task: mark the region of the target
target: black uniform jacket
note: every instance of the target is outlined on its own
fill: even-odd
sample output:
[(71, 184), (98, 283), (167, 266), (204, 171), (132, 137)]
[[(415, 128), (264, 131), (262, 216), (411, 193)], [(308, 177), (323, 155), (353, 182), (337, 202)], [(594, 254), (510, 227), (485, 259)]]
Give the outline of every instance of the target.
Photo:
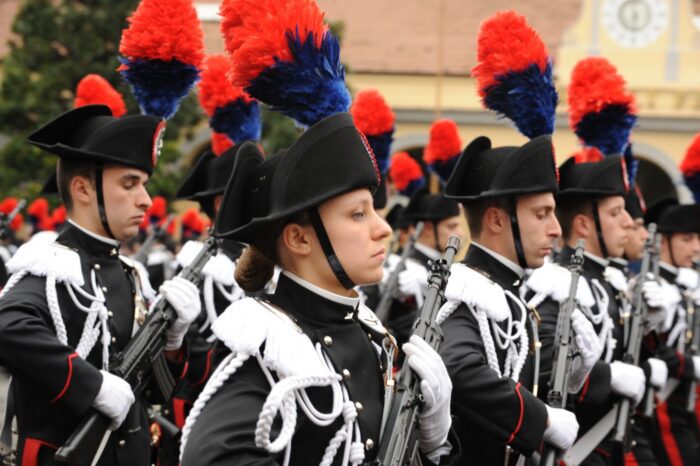
[[(533, 367), (531, 354), (527, 359), (517, 382), (508, 377), (500, 377), (489, 367), (477, 320), (464, 302), (441, 325), (445, 338), (440, 351), (453, 383), (452, 402), (453, 425), (459, 439), (464, 456), (471, 464), (487, 466), (503, 466), (505, 459), (505, 447), (509, 446), (521, 453), (529, 455), (539, 446), (547, 423), (547, 414), (545, 404), (531, 393), (533, 382)], [(516, 272), (479, 247), (471, 244), (464, 261), (466, 266), (481, 273), (494, 282), (518, 296), (521, 279)], [(520, 318), (520, 309), (509, 301), (514, 321)], [(496, 347), (500, 367), (503, 367), (506, 352)], [(514, 463), (518, 455), (513, 454), (510, 461)]]
[[(354, 306), (336, 302), (321, 296), (281, 274), (275, 293), (269, 297), (270, 302), (290, 315), (313, 342), (321, 341), (337, 372), (346, 374), (345, 381), (351, 400), (362, 405), (357, 414), (363, 442), (367, 447), (364, 457), (369, 461), (376, 454), (383, 408), (383, 366), (372, 340), (382, 338), (359, 323)], [(182, 466), (213, 465), (274, 465), (282, 463), (284, 453), (270, 454), (254, 444), (256, 424), (263, 405), (270, 390), (270, 386), (256, 360), (251, 357), (223, 385), (209, 401), (193, 427), (182, 460)], [(319, 465), (327, 445), (342, 423), (342, 416), (328, 427), (319, 427), (308, 420), (299, 408), (296, 429), (292, 442), (291, 465)], [(322, 412), (330, 411), (331, 391), (329, 387), (307, 389), (307, 393), (315, 406)], [(276, 438), (281, 424), (278, 417), (271, 433), (271, 438)], [(333, 464), (339, 464), (342, 457), (342, 446)]]
[[(99, 339), (85, 361), (74, 351), (82, 332), (86, 314), (75, 306), (64, 285), (60, 284), (56, 287), (60, 309), (67, 330), (68, 346), (61, 344), (57, 337), (47, 303), (45, 278), (27, 275), (0, 300), (0, 363), (9, 369), (13, 377), (10, 392), (16, 412), (19, 435), (18, 462), (24, 466), (53, 464), (55, 449), (63, 444), (88, 412), (102, 384), (102, 347)], [(112, 338), (111, 351), (121, 351), (131, 338), (135, 315), (133, 269), (120, 259), (116, 247), (91, 236), (68, 222), (56, 242), (79, 253), (84, 280), (84, 289), (92, 294), (90, 271), (95, 270), (97, 282), (104, 292), (109, 313), (109, 325)], [(100, 461), (100, 465), (147, 464), (149, 456), (149, 437), (145, 403), (137, 401), (120, 429), (111, 435)], [(83, 305), (89, 305), (86, 299), (80, 298)]]

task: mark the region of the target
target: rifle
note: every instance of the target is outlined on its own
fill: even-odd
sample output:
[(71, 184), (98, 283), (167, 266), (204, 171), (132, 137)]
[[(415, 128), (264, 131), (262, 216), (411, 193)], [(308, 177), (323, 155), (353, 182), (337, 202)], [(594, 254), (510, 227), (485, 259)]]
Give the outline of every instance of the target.
[(167, 220), (162, 226), (154, 225), (151, 230), (148, 236), (140, 248), (132, 258), (134, 260), (146, 265), (148, 256), (157, 241), (162, 238), (170, 225), (174, 220), (174, 215), (169, 215)]
[(398, 283), (400, 273), (405, 269), (405, 263), (409, 255), (413, 251), (416, 242), (423, 230), (424, 226), (424, 222), (418, 222), (413, 233), (410, 237), (400, 256), (400, 260), (393, 270), (382, 290), (382, 296), (375, 310), (376, 315), (380, 321), (384, 322), (388, 316), (389, 310), (394, 299), (393, 295)]
[(26, 205), (26, 199), (20, 199), (14, 209), (8, 214), (0, 213), (0, 239), (6, 239), (9, 235), (10, 225), (13, 220)]
[[(554, 408), (565, 409), (570, 366), (575, 354), (575, 346), (571, 329), (571, 316), (577, 305), (576, 297), (579, 280), (583, 270), (584, 256), (584, 240), (579, 240), (575, 252), (571, 258), (569, 269), (571, 274), (571, 279), (568, 298), (560, 305), (554, 341), (554, 354), (552, 372), (549, 384), (550, 388), (547, 395), (547, 404)], [(540, 466), (554, 466), (558, 451), (554, 446), (545, 444), (540, 461)]]
[[(168, 370), (163, 353), (166, 341), (165, 336), (167, 330), (176, 317), (176, 313), (166, 299), (160, 299), (153, 307), (142, 326), (122, 352), (115, 354), (110, 364), (110, 372), (127, 381), (131, 386), (137, 399), (154, 376), (165, 399), (169, 398), (175, 383)], [(93, 409), (89, 412), (66, 442), (54, 455), (57, 462), (74, 466), (88, 466), (96, 463), (111, 433), (108, 429), (111, 421), (108, 417)], [(202, 285), (202, 269), (218, 249), (215, 236), (209, 236), (202, 249), (189, 266), (185, 267), (178, 275), (198, 286)]]
[[(398, 376), (395, 395), (391, 401), (388, 417), (381, 435), (376, 464), (382, 466), (417, 465), (421, 464), (419, 455), (418, 416), (423, 404), (423, 399), (420, 389), (420, 381), (410, 367), (406, 363)], [(435, 319), (444, 300), (444, 289), (448, 280), (453, 259), (459, 248), (459, 237), (450, 236), (444, 256), (439, 260), (430, 262), (430, 273), (427, 295), (418, 317), (414, 324), (413, 334), (422, 337), (433, 349), (438, 350), (443, 340), (442, 332)]]
[[(643, 286), (646, 281), (655, 279), (652, 273), (652, 265), (657, 254), (656, 243), (656, 225), (652, 223), (648, 226), (649, 235), (645, 243), (644, 252), (639, 278), (636, 283), (632, 303), (633, 312), (630, 325), (630, 336), (622, 361), (629, 364), (638, 365), (644, 332), (644, 326), (647, 319), (648, 308), (643, 295)], [(629, 429), (631, 417), (633, 413), (632, 400), (625, 398), (620, 401), (618, 405), (617, 417), (613, 431), (612, 442), (612, 450), (613, 460), (617, 459), (616, 464), (624, 464), (624, 453), (629, 437)]]

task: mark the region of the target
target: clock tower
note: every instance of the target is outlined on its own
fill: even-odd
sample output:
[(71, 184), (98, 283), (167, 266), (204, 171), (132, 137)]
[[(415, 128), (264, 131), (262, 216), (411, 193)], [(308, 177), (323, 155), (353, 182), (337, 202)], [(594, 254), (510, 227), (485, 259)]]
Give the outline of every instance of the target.
[(578, 60), (591, 55), (603, 55), (616, 65), (633, 89), (668, 87), (700, 88), (700, 32), (692, 21), (693, 15), (692, 0), (584, 0), (580, 20), (564, 35), (557, 62), (558, 75), (564, 85), (568, 84), (570, 71)]

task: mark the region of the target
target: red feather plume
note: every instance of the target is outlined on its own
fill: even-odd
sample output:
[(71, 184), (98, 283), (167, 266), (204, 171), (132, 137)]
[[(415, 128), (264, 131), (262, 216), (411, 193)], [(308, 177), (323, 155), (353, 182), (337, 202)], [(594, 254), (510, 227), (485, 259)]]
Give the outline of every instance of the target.
[(61, 205), (60, 206), (56, 208), (52, 211), (51, 218), (52, 222), (56, 225), (58, 224), (62, 224), (66, 222), (67, 215), (66, 211), (65, 206)]
[(44, 198), (39, 197), (35, 200), (28, 206), (27, 211), (28, 214), (40, 220), (45, 218), (49, 216), (49, 205), (48, 201)]
[(528, 25), (524, 16), (512, 11), (501, 11), (490, 17), (482, 23), (478, 35), (477, 58), (478, 64), (471, 71), (477, 82), (479, 95), (484, 98), (486, 88), (497, 83), (495, 77), (511, 71), (522, 71), (535, 62), (543, 73), (547, 66), (548, 60), (548, 50), (537, 32)]
[(119, 50), (122, 55), (131, 59), (143, 59), (169, 61), (176, 60), (199, 68), (204, 57), (204, 40), (200, 22), (191, 0), (142, 0), (135, 11), (128, 19), (129, 27), (123, 31)]
[(442, 119), (434, 122), (431, 127), (429, 141), (424, 151), (424, 159), (427, 163), (431, 164), (437, 161), (446, 161), (459, 155), (462, 149), (462, 143), (456, 123), (450, 119)]
[(160, 219), (166, 216), (167, 212), (167, 200), (162, 196), (155, 196), (152, 200), (152, 205), (149, 210), (147, 217), (152, 216)]
[(38, 230), (41, 231), (52, 231), (55, 229), (55, 225), (51, 216), (47, 216), (40, 219), (38, 223)]
[(200, 215), (198, 210), (195, 208), (190, 208), (183, 213), (181, 221), (183, 226), (198, 233), (202, 233), (204, 230), (204, 223)]
[(408, 186), (410, 182), (420, 178), (423, 176), (422, 168), (418, 162), (406, 152), (398, 152), (392, 157), (389, 172), (390, 178), (397, 189), (403, 190)]
[(383, 134), (389, 132), (394, 128), (395, 118), (395, 114), (382, 95), (376, 89), (365, 89), (358, 92), (350, 111), (354, 119), (355, 124), (360, 131), (368, 136), (374, 136)]
[(220, 7), (220, 13), (222, 17), (221, 30), (225, 40), (225, 47), (232, 60), (231, 72), (229, 76), (233, 84), (244, 88), (265, 69), (273, 65), (277, 61), (291, 61), (292, 57), (286, 38), (286, 31), (298, 31), (300, 37), (304, 38), (313, 31), (316, 46), (320, 48), (322, 36), (329, 28), (323, 21), (324, 15), (314, 0), (223, 0)]
[(595, 147), (591, 146), (587, 146), (580, 149), (572, 155), (575, 159), (575, 163), (581, 163), (598, 162), (603, 160), (604, 156), (600, 150)]
[(635, 96), (626, 89), (626, 81), (618, 72), (616, 68), (606, 59), (602, 57), (588, 57), (578, 62), (572, 71), (568, 92), (568, 98), (570, 127), (574, 128), (586, 114), (599, 112), (603, 107), (614, 104), (628, 106), (631, 113), (636, 113)]
[[(13, 197), (9, 197), (0, 202), (0, 212), (8, 216), (16, 207), (18, 203), (18, 199)], [(12, 230), (16, 232), (20, 229), (24, 222), (23, 214), (19, 213), (13, 218), (9, 226)]]
[(683, 159), (680, 165), (680, 170), (684, 175), (688, 176), (700, 173), (700, 132), (694, 138), (689, 146)]
[(213, 132), (211, 139), (212, 152), (217, 156), (219, 156), (235, 145), (225, 134), (221, 133)]
[(74, 100), (74, 107), (76, 108), (88, 105), (101, 104), (108, 106), (112, 112), (113, 116), (120, 117), (126, 113), (126, 106), (124, 102), (122, 94), (117, 91), (108, 81), (101, 76), (96, 74), (88, 74), (79, 81), (76, 90), (76, 96)]
[(234, 86), (227, 80), (227, 74), (230, 69), (231, 65), (229, 58), (225, 55), (221, 54), (207, 56), (204, 60), (203, 67), (199, 84), (199, 101), (206, 114), (211, 117), (214, 113), (216, 108), (223, 107), (227, 104), (241, 98), (247, 103), (253, 100), (243, 91), (242, 87)]

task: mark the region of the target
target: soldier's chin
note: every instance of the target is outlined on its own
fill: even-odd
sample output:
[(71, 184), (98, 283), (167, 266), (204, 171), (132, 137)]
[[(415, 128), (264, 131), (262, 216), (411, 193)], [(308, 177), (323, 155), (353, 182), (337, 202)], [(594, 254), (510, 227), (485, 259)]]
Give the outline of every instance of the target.
[(533, 257), (526, 257), (528, 263), (528, 267), (533, 269), (541, 267), (544, 263), (546, 255), (542, 255), (538, 254)]

